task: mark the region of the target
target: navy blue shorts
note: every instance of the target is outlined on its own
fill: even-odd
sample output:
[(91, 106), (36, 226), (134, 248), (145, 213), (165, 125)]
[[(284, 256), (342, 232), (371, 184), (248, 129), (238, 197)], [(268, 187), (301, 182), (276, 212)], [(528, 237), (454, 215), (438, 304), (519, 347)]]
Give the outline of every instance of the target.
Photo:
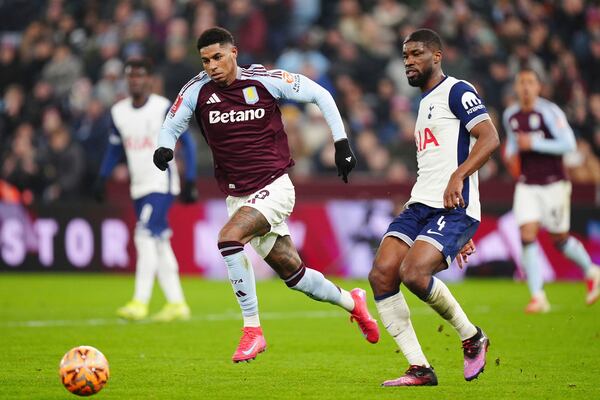
[(412, 247), (415, 240), (423, 240), (435, 246), (443, 255), (448, 267), (460, 250), (473, 236), (479, 225), (479, 221), (467, 215), (464, 209), (445, 209), (433, 208), (420, 203), (413, 203), (401, 212), (390, 224), (384, 238), (388, 236), (397, 237)]
[(153, 236), (161, 236), (170, 235), (170, 231), (167, 219), (168, 212), (173, 202), (174, 198), (173, 194), (163, 193), (150, 193), (150, 194), (134, 200), (134, 204), (137, 218), (137, 225), (136, 229), (142, 229), (147, 231)]

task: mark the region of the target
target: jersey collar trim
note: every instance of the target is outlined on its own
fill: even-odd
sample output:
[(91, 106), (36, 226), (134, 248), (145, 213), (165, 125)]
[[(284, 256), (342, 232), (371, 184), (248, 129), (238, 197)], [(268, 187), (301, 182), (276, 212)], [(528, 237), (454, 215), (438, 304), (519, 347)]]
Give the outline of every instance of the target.
[(438, 87), (446, 80), (448, 76), (446, 74), (438, 84), (437, 84), (432, 88), (427, 91), (422, 93), (421, 95), (421, 99), (423, 99), (424, 98)]
[(144, 102), (144, 103), (138, 106), (135, 106), (133, 103), (133, 98), (131, 98), (131, 105), (133, 109), (140, 109), (144, 107), (149, 102), (151, 95), (148, 95), (148, 96)]

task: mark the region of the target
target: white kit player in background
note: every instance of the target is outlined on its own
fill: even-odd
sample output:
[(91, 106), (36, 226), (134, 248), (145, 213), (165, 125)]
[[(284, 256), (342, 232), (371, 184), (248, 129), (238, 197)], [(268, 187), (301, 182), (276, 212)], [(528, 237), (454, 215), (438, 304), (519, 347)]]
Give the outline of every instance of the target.
[(541, 225), (548, 231), (556, 248), (583, 270), (587, 286), (586, 304), (591, 305), (600, 297), (600, 269), (595, 265), (581, 242), (569, 233), (570, 227), (570, 208), (571, 186), (563, 167), (563, 155), (576, 149), (576, 141), (573, 132), (564, 114), (556, 104), (540, 97), (541, 83), (534, 69), (524, 68), (516, 75), (515, 86), (518, 102), (505, 110), (503, 117), (504, 128), (507, 136), (507, 143), (505, 149), (505, 159), (513, 171), (520, 169), (514, 195), (513, 209), (519, 228), (523, 247), (521, 261), (526, 274), (531, 300), (524, 310), (528, 313), (548, 312), (551, 308), (543, 287), (543, 280), (539, 260), (539, 249), (536, 240)]
[(137, 256), (134, 296), (132, 300), (117, 310), (117, 316), (131, 320), (139, 320), (148, 316), (148, 306), (156, 276), (168, 303), (151, 318), (157, 321), (167, 321), (190, 318), (190, 310), (185, 300), (179, 278), (178, 264), (170, 244), (171, 231), (167, 221), (167, 215), (175, 196), (181, 192), (182, 202), (194, 202), (198, 198), (195, 186), (195, 146), (190, 134), (186, 132), (182, 141), (184, 157), (186, 164), (185, 182), (181, 191), (177, 167), (174, 161), (170, 163), (167, 171), (158, 171), (152, 164), (152, 158), (164, 117), (170, 108), (171, 102), (162, 96), (150, 93), (151, 77), (151, 63), (145, 59), (133, 59), (126, 62), (125, 72), (131, 97), (119, 101), (111, 108), (112, 128), (109, 138), (109, 143), (94, 190), (97, 200), (104, 199), (105, 183), (115, 166), (126, 156), (130, 179), (130, 193), (134, 203), (137, 219), (134, 237)]
[(426, 29), (421, 29), (412, 33), (404, 40), (403, 53), (406, 75), (411, 86), (419, 87), (422, 93), (415, 129), (418, 170), (418, 177), (403, 211), (391, 223), (377, 252), (369, 278), (381, 320), (410, 364), (408, 370), (398, 378), (385, 381), (382, 386), (422, 386), (438, 384), (437, 376), (423, 353), (410, 319), (410, 310), (400, 288), (402, 284), (451, 324), (462, 341), (464, 377), (468, 382), (478, 377), (484, 369), (489, 341), (485, 333), (471, 322), (446, 285), (433, 275), (449, 266), (456, 255), (460, 266), (472, 250), (472, 239), (481, 219), (477, 172), (485, 163), (499, 144), (498, 134), (480, 97), (470, 83), (444, 75), (442, 68), (442, 43), (436, 32)]

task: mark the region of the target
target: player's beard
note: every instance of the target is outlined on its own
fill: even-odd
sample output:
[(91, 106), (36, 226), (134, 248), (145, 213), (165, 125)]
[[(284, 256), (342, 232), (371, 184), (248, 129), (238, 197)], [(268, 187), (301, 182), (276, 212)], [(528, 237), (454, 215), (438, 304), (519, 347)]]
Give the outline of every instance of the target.
[(407, 78), (410, 85), (414, 87), (423, 87), (427, 83), (431, 76), (433, 72), (433, 70), (432, 66), (430, 66), (422, 72), (420, 72), (416, 71), (416, 74), (411, 78)]

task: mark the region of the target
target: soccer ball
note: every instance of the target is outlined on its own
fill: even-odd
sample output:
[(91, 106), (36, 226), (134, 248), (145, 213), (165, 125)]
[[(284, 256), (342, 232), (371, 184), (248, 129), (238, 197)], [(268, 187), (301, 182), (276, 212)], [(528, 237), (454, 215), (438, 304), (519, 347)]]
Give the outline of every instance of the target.
[(108, 362), (104, 355), (94, 347), (88, 346), (79, 346), (72, 349), (65, 354), (60, 362), (59, 371), (63, 385), (72, 393), (81, 396), (88, 396), (96, 393), (100, 391), (106, 383), (109, 377), (109, 367)]

